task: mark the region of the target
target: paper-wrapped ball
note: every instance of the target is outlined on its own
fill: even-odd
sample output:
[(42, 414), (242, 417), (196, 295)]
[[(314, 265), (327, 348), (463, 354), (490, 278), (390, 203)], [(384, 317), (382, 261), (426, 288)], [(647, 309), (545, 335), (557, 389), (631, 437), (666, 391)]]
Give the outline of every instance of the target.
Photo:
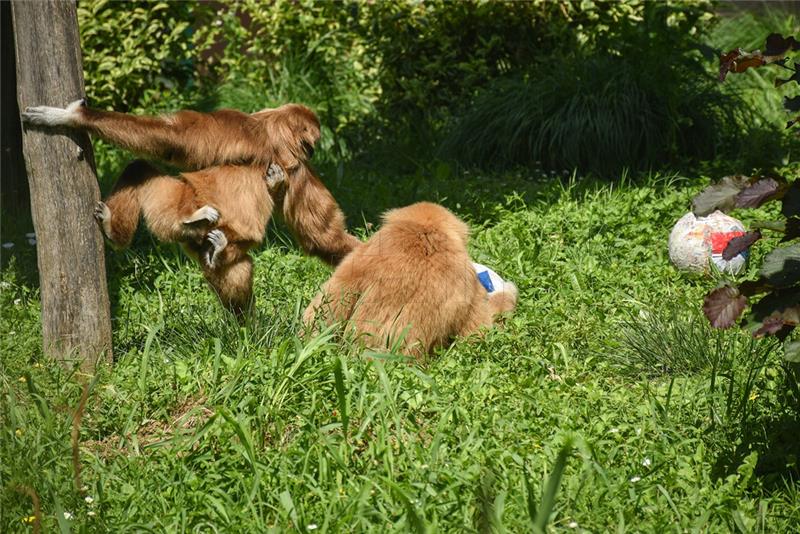
[(680, 270), (698, 273), (708, 273), (712, 266), (725, 273), (732, 274), (738, 274), (745, 268), (748, 254), (746, 250), (738, 254), (730, 260), (723, 259), (722, 253), (730, 240), (745, 233), (745, 228), (740, 221), (719, 211), (716, 211), (705, 217), (697, 217), (691, 212), (687, 213), (677, 221), (672, 230), (669, 239), (669, 254), (671, 262)]

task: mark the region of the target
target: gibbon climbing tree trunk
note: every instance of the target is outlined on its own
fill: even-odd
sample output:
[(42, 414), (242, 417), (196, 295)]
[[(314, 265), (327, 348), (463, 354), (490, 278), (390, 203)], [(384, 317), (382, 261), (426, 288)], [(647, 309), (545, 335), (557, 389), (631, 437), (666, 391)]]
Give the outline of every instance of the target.
[[(102, 236), (93, 219), (93, 205), (100, 198), (90, 141), (86, 135), (67, 132), (56, 135), (25, 127), (23, 134), (23, 149), (29, 183), (32, 215), (37, 238), (37, 256), (40, 280), (44, 350), (46, 354), (63, 361), (80, 360), (84, 371), (91, 371), (99, 361), (111, 359), (111, 325)], [(84, 96), (84, 86), (75, 1), (18, 1), (11, 3), (16, 53), (17, 99), (20, 110), (37, 105), (63, 106)]]

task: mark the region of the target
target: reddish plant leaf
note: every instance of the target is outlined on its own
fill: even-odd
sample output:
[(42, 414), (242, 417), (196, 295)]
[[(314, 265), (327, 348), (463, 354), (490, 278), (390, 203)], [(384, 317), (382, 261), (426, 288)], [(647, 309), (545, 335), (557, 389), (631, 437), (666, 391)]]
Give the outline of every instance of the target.
[(753, 208), (758, 207), (768, 201), (778, 197), (782, 192), (779, 182), (772, 178), (765, 178), (759, 180), (743, 190), (735, 196), (735, 207), (748, 207)]
[(725, 329), (733, 326), (747, 304), (747, 298), (741, 294), (737, 288), (729, 286), (725, 286), (716, 289), (706, 295), (703, 305), (703, 311), (713, 327)]
[(725, 177), (719, 182), (708, 187), (694, 198), (692, 202), (693, 207), (693, 211), (696, 216), (704, 216), (709, 214), (718, 209), (724, 211), (732, 209), (735, 205), (735, 198), (748, 184), (749, 177), (739, 175), (733, 175)]
[(761, 337), (765, 335), (775, 335), (784, 328), (785, 324), (781, 316), (770, 316), (763, 321), (760, 328), (753, 333), (753, 337)]
[(783, 57), (791, 50), (800, 50), (800, 43), (792, 36), (784, 37), (776, 32), (767, 36), (764, 53), (764, 56), (777, 57)]
[(785, 337), (800, 321), (800, 286), (781, 290), (776, 290), (763, 296), (760, 300), (753, 305), (744, 322), (744, 326), (755, 336), (773, 334), (781, 338)]
[(729, 261), (739, 254), (744, 251), (761, 238), (762, 236), (761, 232), (757, 230), (746, 233), (740, 236), (732, 238), (728, 243), (722, 253), (723, 260)]
[(785, 324), (797, 325), (800, 320), (800, 287), (792, 287), (794, 288), (778, 289), (765, 295), (757, 302), (753, 304), (748, 319), (756, 321), (760, 323), (771, 316), (781, 316)]
[(759, 51), (751, 53), (746, 52), (739, 48), (721, 56), (720, 61), (719, 80), (724, 81), (728, 72), (732, 72), (739, 73), (743, 72), (749, 68), (763, 65), (767, 62)]
[(741, 49), (735, 49), (720, 57), (719, 81), (724, 82), (726, 78), (728, 72), (734, 69), (735, 59), (740, 56)]

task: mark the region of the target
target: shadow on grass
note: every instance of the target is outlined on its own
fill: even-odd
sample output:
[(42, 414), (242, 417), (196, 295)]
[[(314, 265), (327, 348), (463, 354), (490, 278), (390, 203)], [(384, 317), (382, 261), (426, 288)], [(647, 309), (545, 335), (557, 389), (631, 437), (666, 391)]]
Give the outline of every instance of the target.
[(741, 425), (741, 433), (730, 438), (731, 445), (719, 455), (713, 469), (713, 475), (717, 478), (723, 478), (736, 472), (746, 456), (755, 451), (758, 455), (754, 474), (759, 477), (768, 491), (782, 489), (787, 482), (800, 482), (800, 416), (800, 373), (796, 370), (788, 369), (784, 382), (776, 381), (776, 387), (780, 392), (774, 406), (781, 406), (780, 413), (771, 412)]

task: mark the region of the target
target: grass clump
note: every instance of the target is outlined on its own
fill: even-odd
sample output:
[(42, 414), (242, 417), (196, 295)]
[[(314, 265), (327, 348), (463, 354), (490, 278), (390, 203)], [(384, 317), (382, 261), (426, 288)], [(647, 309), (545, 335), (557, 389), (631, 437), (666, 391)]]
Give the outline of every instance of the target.
[(614, 357), (621, 370), (635, 375), (656, 376), (684, 375), (744, 364), (764, 361), (764, 355), (775, 348), (771, 343), (758, 341), (746, 334), (736, 335), (712, 328), (690, 302), (651, 310), (643, 309), (635, 316), (629, 317), (620, 323), (619, 345)]
[(634, 60), (612, 56), (596, 55), (562, 63), (541, 66), (528, 75), (497, 81), (492, 89), (482, 94), (456, 124), (443, 146), (443, 152), (468, 165), (484, 167), (536, 166), (540, 164), (547, 169), (578, 169), (606, 176), (618, 174), (623, 167), (643, 169), (660, 166), (669, 161), (712, 159), (744, 122), (736, 111), (736, 99), (718, 89), (708, 75), (678, 66), (678, 76), (666, 69), (654, 69)]

